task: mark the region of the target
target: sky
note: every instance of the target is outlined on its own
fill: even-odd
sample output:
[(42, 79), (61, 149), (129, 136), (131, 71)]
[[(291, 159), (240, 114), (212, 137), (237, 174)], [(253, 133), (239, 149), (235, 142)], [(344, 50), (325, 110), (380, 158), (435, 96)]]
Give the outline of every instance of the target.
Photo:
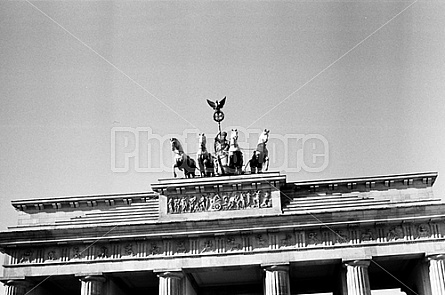
[(445, 160), (443, 156), (445, 121), (443, 102), (445, 91), (445, 18), (445, 3), (441, 1), (327, 1), (159, 1), (16, 1), (0, 2), (0, 213), (0, 231), (16, 224), (17, 214), (10, 205), (11, 200), (60, 196), (124, 193), (151, 191), (150, 184), (161, 178), (172, 177), (173, 155), (169, 149), (169, 138), (176, 137), (182, 141), (186, 152), (193, 157), (197, 150), (197, 133), (206, 133), (209, 150), (218, 128), (206, 99), (217, 100), (227, 97), (221, 128), (227, 131), (236, 127), (240, 132), (240, 144), (247, 160), (262, 128), (270, 129), (271, 139), (268, 145), (271, 161), (270, 170), (286, 174), (288, 181), (323, 179), (436, 171), (440, 174), (434, 187), (435, 197), (443, 199), (445, 191)]

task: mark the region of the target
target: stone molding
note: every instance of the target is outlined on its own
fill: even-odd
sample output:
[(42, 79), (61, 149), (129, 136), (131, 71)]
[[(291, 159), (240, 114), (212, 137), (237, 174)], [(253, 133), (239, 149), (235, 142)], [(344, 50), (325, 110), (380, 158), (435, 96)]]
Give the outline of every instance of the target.
[[(139, 259), (157, 259), (165, 257), (179, 257), (213, 255), (227, 255), (243, 253), (255, 253), (281, 251), (318, 249), (375, 245), (381, 245), (427, 241), (442, 240), (445, 236), (445, 224), (439, 223), (412, 222), (410, 223), (388, 224), (377, 224), (366, 226), (348, 226), (328, 228), (316, 228), (302, 229), (297, 227), (279, 231), (261, 230), (242, 233), (238, 232), (226, 233), (205, 234), (193, 236), (173, 237), (156, 237), (144, 240), (120, 240), (103, 242), (99, 241), (92, 245), (83, 243), (50, 246), (44, 247), (6, 248), (9, 258), (7, 265), (24, 265), (70, 263), (113, 261)], [(431, 256), (431, 259), (443, 259), (439, 256)]]

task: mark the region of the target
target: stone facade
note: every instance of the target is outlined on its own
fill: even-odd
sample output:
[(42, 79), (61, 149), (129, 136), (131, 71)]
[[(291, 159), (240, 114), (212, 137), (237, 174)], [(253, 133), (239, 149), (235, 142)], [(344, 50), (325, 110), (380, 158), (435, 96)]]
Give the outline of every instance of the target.
[(292, 294), (316, 292), (332, 292), (336, 294), (368, 295), (372, 289), (395, 287), (403, 289), (408, 294), (445, 294), (444, 273), (445, 235), (445, 205), (431, 193), (437, 173), (426, 173), (306, 182), (286, 182), (285, 176), (275, 173), (192, 179), (166, 179), (152, 185), (154, 192), (137, 194), (57, 198), (13, 201), (13, 205), (21, 212), (18, 226), (0, 234), (0, 248), (7, 256), (4, 275), (1, 279), (7, 286), (7, 294), (54, 294), (58, 293), (90, 295), (97, 294), (144, 294), (148, 293), (169, 294)]

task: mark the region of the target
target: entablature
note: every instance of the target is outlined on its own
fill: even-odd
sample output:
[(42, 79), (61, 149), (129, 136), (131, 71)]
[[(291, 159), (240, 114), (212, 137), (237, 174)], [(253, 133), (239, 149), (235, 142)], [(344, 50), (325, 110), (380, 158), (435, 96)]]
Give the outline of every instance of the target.
[[(243, 255), (244, 259), (253, 258), (257, 254), (271, 255), (293, 251), (308, 253), (334, 251), (343, 249), (376, 249), (371, 247), (387, 246), (393, 248), (413, 249), (418, 252), (424, 252), (431, 251), (430, 243), (438, 243), (442, 245), (445, 241), (445, 215), (439, 215), (429, 219), (425, 216), (410, 219), (396, 218), (384, 220), (366, 220), (328, 224), (315, 222), (301, 226), (296, 224), (277, 226), (223, 230), (217, 230), (197, 232), (177, 232), (165, 235), (159, 234), (150, 234), (143, 237), (129, 236), (116, 238), (110, 230), (110, 236), (99, 237), (94, 240), (90, 239), (79, 239), (75, 241), (42, 244), (38, 243), (2, 248), (8, 254), (7, 269), (27, 269), (28, 267), (57, 266), (83, 265), (88, 268), (94, 269), (94, 265), (116, 262), (153, 260), (160, 261), (178, 260), (196, 257), (227, 257), (235, 255)], [(364, 251), (371, 254), (371, 250)]]
[(79, 243), (106, 242), (119, 242), (133, 240), (159, 239), (189, 237), (199, 237), (213, 235), (222, 235), (243, 234), (261, 232), (278, 232), (292, 230), (308, 230), (316, 228), (333, 227), (339, 227), (350, 228), (368, 226), (385, 226), (393, 224), (411, 224), (436, 223), (445, 224), (445, 204), (422, 206), (417, 212), (414, 208), (404, 207), (368, 210), (364, 211), (352, 211), (347, 214), (343, 212), (290, 215), (263, 216), (213, 220), (200, 220), (160, 222), (148, 224), (120, 225), (106, 225), (91, 227), (68, 227), (64, 228), (56, 227), (45, 229), (25, 230), (15, 231), (11, 230), (0, 233), (0, 248), (5, 249), (44, 245), (63, 245)]

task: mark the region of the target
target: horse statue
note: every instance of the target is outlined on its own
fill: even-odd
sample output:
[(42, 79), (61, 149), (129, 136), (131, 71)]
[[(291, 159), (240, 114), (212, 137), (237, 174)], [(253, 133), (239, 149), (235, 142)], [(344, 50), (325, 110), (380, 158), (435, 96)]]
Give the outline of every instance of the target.
[(251, 159), (249, 160), (250, 164), (251, 173), (253, 174), (262, 172), (264, 162), (265, 163), (267, 163), (265, 170), (266, 171), (268, 170), (269, 164), (268, 149), (267, 151), (266, 143), (268, 142), (270, 130), (264, 129), (259, 138), (256, 150), (255, 150)]
[(195, 177), (195, 173), (196, 165), (195, 161), (187, 155), (185, 154), (181, 144), (178, 139), (174, 138), (170, 138), (172, 150), (174, 152), (175, 156), (175, 162), (173, 166), (173, 173), (174, 177), (178, 177), (176, 173), (175, 168), (177, 168), (182, 171), (183, 169), (184, 171), (184, 176), (187, 178)]
[(199, 148), (196, 156), (200, 171), (201, 177), (210, 177), (215, 175), (215, 168), (213, 156), (207, 151), (206, 144), (206, 138), (205, 134), (199, 134)]
[(241, 150), (238, 144), (238, 133), (237, 129), (232, 129), (231, 134), (230, 140), (229, 155), (229, 171), (233, 174), (240, 174), (242, 173), (243, 161), (243, 155)]

